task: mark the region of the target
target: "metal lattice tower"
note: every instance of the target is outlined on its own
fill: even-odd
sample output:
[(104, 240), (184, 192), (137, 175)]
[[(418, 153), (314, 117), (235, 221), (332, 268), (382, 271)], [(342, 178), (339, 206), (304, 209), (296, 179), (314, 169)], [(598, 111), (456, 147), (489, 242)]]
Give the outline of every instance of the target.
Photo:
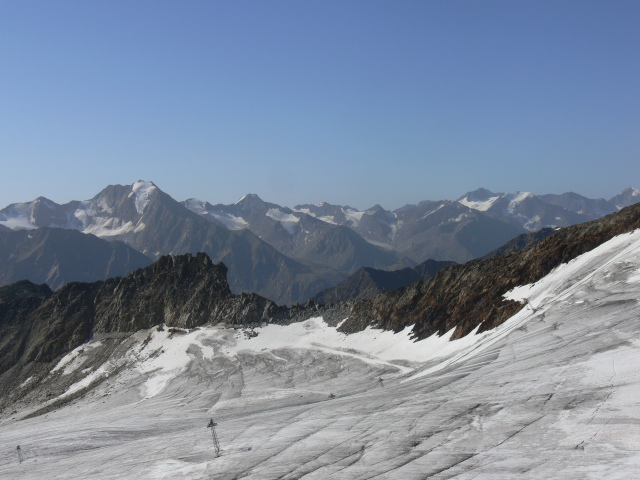
[(212, 437), (213, 443), (216, 453), (216, 457), (218, 457), (221, 451), (215, 428), (216, 425), (217, 427), (217, 423), (214, 422), (212, 418), (211, 418), (209, 423), (206, 428), (211, 428), (212, 432)]

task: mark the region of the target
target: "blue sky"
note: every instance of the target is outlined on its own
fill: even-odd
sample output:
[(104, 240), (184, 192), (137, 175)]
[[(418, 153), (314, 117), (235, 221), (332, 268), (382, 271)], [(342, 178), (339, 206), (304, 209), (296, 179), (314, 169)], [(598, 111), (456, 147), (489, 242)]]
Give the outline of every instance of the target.
[(0, 2), (0, 207), (42, 195), (58, 202), (90, 198), (108, 184), (150, 180), (178, 200), (194, 197), (228, 204), (250, 192), (283, 206), (324, 201), (367, 208), (378, 202), (388, 209), (427, 199), (453, 198), (481, 186), (497, 191), (575, 192), (606, 199), (630, 185), (640, 188), (640, 2), (540, 1), (223, 1), (83, 1)]

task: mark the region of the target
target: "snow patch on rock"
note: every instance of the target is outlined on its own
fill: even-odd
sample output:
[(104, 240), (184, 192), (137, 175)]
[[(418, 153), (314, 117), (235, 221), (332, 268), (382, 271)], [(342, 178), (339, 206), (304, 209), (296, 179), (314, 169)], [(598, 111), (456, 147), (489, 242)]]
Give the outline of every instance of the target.
[(132, 184), (132, 191), (129, 195), (129, 197), (136, 195), (134, 199), (136, 210), (139, 214), (143, 214), (145, 209), (149, 202), (149, 198), (151, 194), (157, 187), (151, 182), (147, 182), (140, 180)]
[(466, 197), (457, 201), (467, 207), (479, 211), (486, 211), (490, 209), (493, 205), (501, 196), (495, 196), (483, 201), (471, 201)]
[(281, 223), (284, 228), (292, 235), (295, 234), (296, 226), (299, 222), (299, 218), (292, 214), (284, 212), (277, 208), (273, 208), (266, 211), (266, 216)]

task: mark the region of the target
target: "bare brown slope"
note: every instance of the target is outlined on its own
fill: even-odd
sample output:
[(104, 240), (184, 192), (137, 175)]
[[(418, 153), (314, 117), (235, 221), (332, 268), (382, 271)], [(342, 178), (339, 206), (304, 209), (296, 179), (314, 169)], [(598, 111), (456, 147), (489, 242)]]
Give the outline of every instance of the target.
[(455, 327), (453, 338), (465, 336), (478, 326), (480, 332), (496, 327), (521, 309), (522, 305), (516, 302), (503, 300), (503, 295), (513, 287), (535, 282), (550, 272), (554, 267), (567, 262), (607, 241), (617, 235), (640, 228), (640, 205), (635, 205), (598, 220), (566, 228), (522, 250), (482, 260), (473, 261), (441, 270), (428, 282), (419, 282), (399, 291), (381, 293), (373, 298), (356, 303), (348, 319), (340, 328), (345, 332), (355, 332), (372, 325), (397, 331), (414, 324), (413, 334), (421, 340), (437, 332), (440, 336)]

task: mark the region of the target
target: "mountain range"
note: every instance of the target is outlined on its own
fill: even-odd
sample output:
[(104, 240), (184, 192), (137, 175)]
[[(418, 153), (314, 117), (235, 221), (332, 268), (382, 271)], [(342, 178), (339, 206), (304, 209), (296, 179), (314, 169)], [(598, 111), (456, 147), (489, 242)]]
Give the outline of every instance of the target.
[[(90, 283), (70, 282), (56, 290), (24, 281), (0, 288), (0, 433), (8, 446), (0, 463), (2, 478), (245, 478), (369, 478), (373, 476), (400, 478), (450, 477), (527, 478), (601, 477), (603, 469), (621, 478), (632, 478), (637, 468), (638, 327), (640, 276), (640, 203), (594, 221), (550, 231), (543, 239), (525, 233), (505, 253), (439, 269), (437, 263), (419, 267), (434, 276), (399, 290), (378, 292), (371, 298), (332, 305), (279, 306), (258, 294), (233, 294), (226, 279), (227, 268), (204, 253), (165, 256), (125, 276)], [(212, 448), (212, 438), (221, 440), (222, 452)]]
[[(110, 185), (90, 200), (71, 202), (61, 205), (42, 197), (26, 203), (11, 204), (0, 211), (0, 232), (45, 228), (71, 230), (93, 235), (104, 241), (120, 241), (153, 261), (163, 255), (205, 252), (216, 262), (223, 261), (229, 270), (229, 284), (233, 292), (255, 292), (282, 304), (302, 303), (325, 289), (333, 287), (362, 267), (391, 270), (413, 267), (427, 260), (463, 262), (486, 255), (518, 235), (545, 227), (559, 228), (597, 218), (640, 200), (640, 191), (630, 188), (609, 200), (594, 200), (572, 193), (538, 196), (528, 193), (503, 194), (481, 189), (465, 194), (456, 201), (425, 201), (390, 212), (378, 205), (363, 211), (350, 207), (325, 203), (288, 208), (264, 201), (254, 194), (247, 195), (232, 205), (214, 204), (193, 198), (179, 203), (151, 182), (139, 181), (131, 185)], [(7, 283), (24, 277), (57, 288), (65, 282), (104, 278), (112, 273), (121, 275), (144, 264), (128, 262), (116, 254), (103, 276), (83, 277), (77, 273), (82, 268), (50, 261), (47, 273), (41, 273), (45, 266), (17, 269), (11, 248), (2, 245), (0, 253), (0, 271), (12, 271), (0, 281)], [(81, 258), (61, 250), (74, 248), (59, 242), (54, 247), (50, 234), (41, 235), (50, 251), (56, 251), (59, 258)]]

